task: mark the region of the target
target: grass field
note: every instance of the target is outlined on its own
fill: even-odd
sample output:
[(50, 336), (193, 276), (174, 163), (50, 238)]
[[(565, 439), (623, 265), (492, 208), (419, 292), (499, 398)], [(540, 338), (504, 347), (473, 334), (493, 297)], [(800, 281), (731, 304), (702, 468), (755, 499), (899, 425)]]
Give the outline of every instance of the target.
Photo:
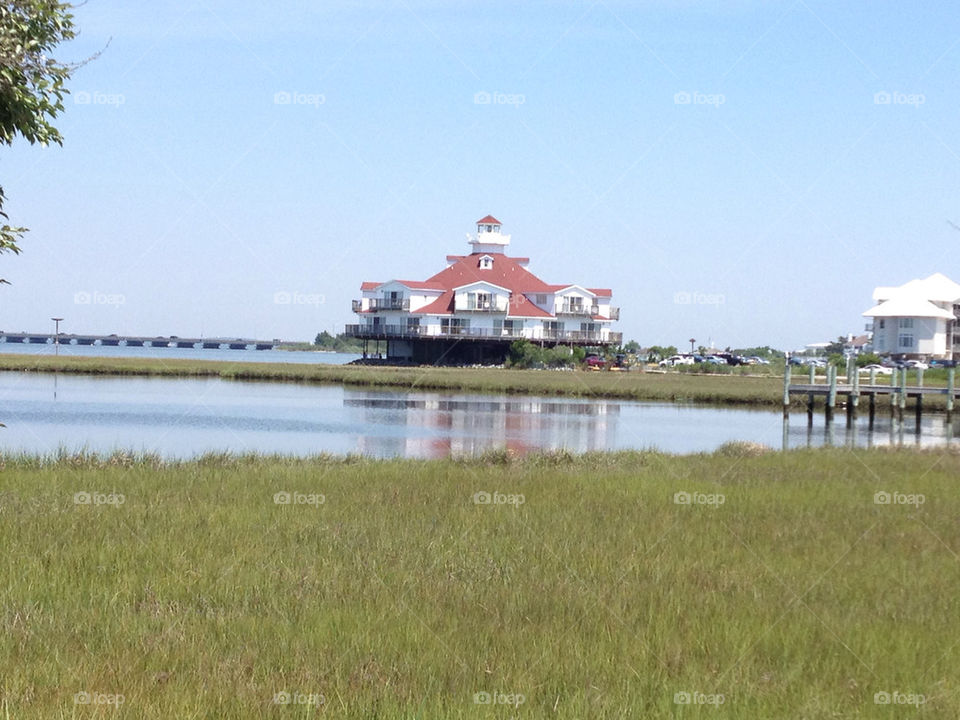
[(960, 454), (840, 450), (749, 453), (734, 445), (712, 454), (677, 457), (650, 453), (512, 458), (498, 452), (472, 461), (391, 461), (209, 457), (181, 464), (125, 457), (4, 458), (0, 475), (0, 638), (0, 718), (159, 718), (326, 717), (377, 718), (839, 718), (960, 717), (960, 617), (957, 612)]

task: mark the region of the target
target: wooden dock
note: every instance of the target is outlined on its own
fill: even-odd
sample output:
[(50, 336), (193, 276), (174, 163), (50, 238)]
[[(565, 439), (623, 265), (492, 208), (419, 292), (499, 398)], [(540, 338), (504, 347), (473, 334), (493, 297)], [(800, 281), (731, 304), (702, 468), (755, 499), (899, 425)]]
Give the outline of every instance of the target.
[[(806, 383), (793, 383), (792, 378), (792, 369), (788, 361), (785, 366), (783, 404), (784, 418), (788, 418), (793, 396), (807, 396), (808, 423), (813, 421), (815, 398), (824, 397), (825, 418), (828, 423), (832, 422), (839, 397), (844, 399), (848, 425), (858, 417), (861, 399), (866, 398), (871, 427), (874, 421), (879, 397), (887, 396), (893, 417), (899, 421), (903, 420), (908, 398), (913, 398), (917, 423), (919, 425), (923, 410), (923, 398), (930, 396), (944, 396), (948, 419), (952, 416), (956, 398), (960, 393), (955, 384), (955, 368), (948, 368), (947, 387), (934, 387), (924, 386), (922, 369), (894, 368), (888, 383), (878, 383), (876, 370), (871, 370), (866, 383), (861, 383), (859, 372), (852, 357), (847, 363), (845, 383), (838, 382), (837, 366), (827, 365), (826, 380), (822, 383), (816, 383), (816, 367), (810, 366)], [(908, 376), (911, 372), (915, 374), (915, 385), (908, 384)]]

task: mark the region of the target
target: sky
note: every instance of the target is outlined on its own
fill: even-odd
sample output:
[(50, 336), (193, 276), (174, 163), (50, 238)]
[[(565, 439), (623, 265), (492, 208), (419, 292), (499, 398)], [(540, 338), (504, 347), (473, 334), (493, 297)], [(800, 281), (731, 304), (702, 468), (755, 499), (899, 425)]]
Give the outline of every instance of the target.
[(316, 3), (219, 1), (138, 3), (91, 0), (75, 10), (80, 36), (55, 54), (75, 62), (103, 52), (76, 71), (59, 125), (64, 147), (0, 147), (0, 177), (12, 223), (30, 227), (20, 255), (0, 257), (0, 330), (52, 331), (51, 316), (64, 317), (61, 332), (311, 339), (320, 331), (341, 332), (363, 280), (425, 279), (444, 268), (447, 254), (463, 254), (477, 218), (493, 213), (512, 236), (510, 255), (531, 257), (530, 270), (548, 282), (612, 288), (625, 339), (650, 344), (796, 347), (862, 331), (873, 288), (941, 272), (960, 282), (960, 206), (960, 11), (950, 3), (705, 0), (502, 2), (498, 0), (362, 0)]

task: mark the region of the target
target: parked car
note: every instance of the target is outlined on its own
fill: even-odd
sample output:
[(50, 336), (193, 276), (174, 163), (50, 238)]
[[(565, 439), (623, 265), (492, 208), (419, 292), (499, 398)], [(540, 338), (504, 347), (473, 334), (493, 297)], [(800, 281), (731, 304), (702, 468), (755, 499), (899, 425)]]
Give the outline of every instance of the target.
[(746, 358), (747, 364), (752, 364), (769, 365), (770, 363), (769, 359), (762, 358), (758, 356), (750, 356)]
[(877, 374), (884, 375), (892, 375), (892, 369), (883, 366), (878, 364), (872, 364), (859, 368), (858, 371), (860, 373), (868, 373), (874, 370)]
[(957, 365), (957, 360), (935, 359), (930, 362), (930, 368), (955, 368)]
[(679, 355), (675, 355), (660, 361), (659, 366), (664, 367), (670, 367), (678, 365), (694, 365), (694, 360), (692, 356)]
[(908, 360), (904, 362), (903, 366), (909, 369), (921, 369), (925, 370), (929, 368), (928, 364), (922, 361), (916, 360)]
[(717, 365), (726, 365), (729, 363), (725, 358), (713, 355), (712, 356), (708, 356), (703, 360), (707, 363)]
[(585, 357), (585, 363), (588, 368), (600, 368), (605, 367), (606, 363), (605, 359), (600, 356), (596, 354), (590, 354)]

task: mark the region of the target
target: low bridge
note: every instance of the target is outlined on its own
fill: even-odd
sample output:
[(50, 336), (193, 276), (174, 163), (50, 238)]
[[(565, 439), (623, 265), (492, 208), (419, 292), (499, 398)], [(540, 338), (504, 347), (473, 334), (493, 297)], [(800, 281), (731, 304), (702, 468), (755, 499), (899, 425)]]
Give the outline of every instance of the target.
[(161, 336), (151, 337), (141, 336), (97, 335), (41, 333), (13, 333), (0, 331), (0, 343), (41, 344), (52, 344), (59, 340), (59, 345), (88, 346), (162, 347), (213, 349), (270, 350), (281, 344), (279, 340), (270, 341), (239, 338), (183, 338), (175, 336), (165, 337)]

